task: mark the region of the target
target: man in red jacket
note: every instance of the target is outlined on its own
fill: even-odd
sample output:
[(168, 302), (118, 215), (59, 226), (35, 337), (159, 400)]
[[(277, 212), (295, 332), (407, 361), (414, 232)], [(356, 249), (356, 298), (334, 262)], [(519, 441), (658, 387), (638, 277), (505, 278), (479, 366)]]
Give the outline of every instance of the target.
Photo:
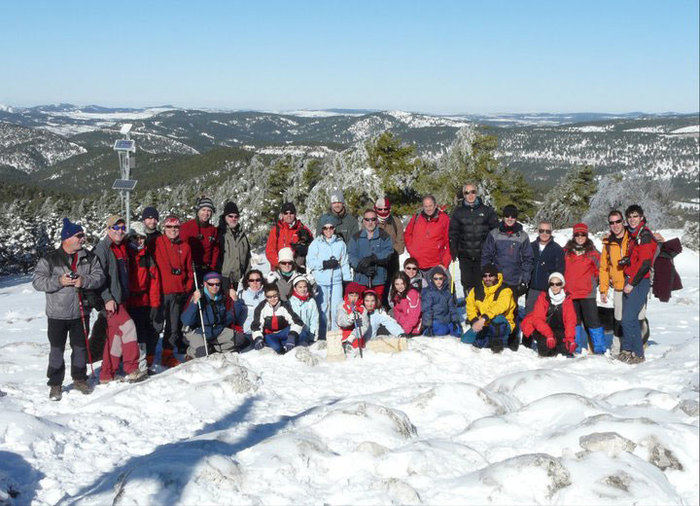
[(165, 321), (162, 358), (161, 363), (167, 367), (174, 367), (180, 363), (173, 353), (175, 345), (185, 347), (182, 338), (181, 325), (180, 320), (182, 309), (193, 287), (192, 257), (189, 245), (180, 238), (180, 219), (174, 215), (170, 215), (165, 219), (164, 228), (165, 235), (158, 237), (155, 242), (155, 259), (161, 279), (163, 296), (162, 302)]
[(202, 196), (195, 205), (196, 217), (182, 224), (180, 231), (180, 237), (183, 241), (187, 242), (190, 248), (193, 260), (196, 266), (198, 278), (200, 282), (204, 273), (215, 270), (218, 261), (219, 251), (218, 228), (209, 222), (215, 210), (212, 200), (206, 197)]
[(299, 271), (305, 273), (305, 259), (309, 245), (313, 238), (311, 231), (296, 217), (296, 209), (293, 203), (288, 202), (283, 204), (280, 213), (281, 217), (269, 232), (266, 247), (266, 256), (270, 264), (271, 271), (275, 270), (279, 264), (278, 257), (279, 250), (289, 246), (294, 252), (294, 260)]
[(413, 216), (406, 227), (404, 235), (406, 247), (410, 255), (418, 261), (420, 270), (425, 273), (439, 264), (448, 269), (452, 259), (449, 248), (449, 216), (438, 208), (435, 197), (431, 195), (425, 195), (422, 200), (423, 208), (421, 212)]
[(645, 360), (639, 313), (646, 302), (650, 287), (650, 274), (654, 257), (656, 252), (657, 243), (651, 231), (646, 225), (646, 221), (642, 208), (636, 204), (628, 207), (625, 212), (630, 238), (627, 256), (619, 261), (624, 263), (625, 285), (623, 289), (623, 300), (622, 323), (623, 334), (620, 353), (617, 358), (628, 363), (639, 363)]

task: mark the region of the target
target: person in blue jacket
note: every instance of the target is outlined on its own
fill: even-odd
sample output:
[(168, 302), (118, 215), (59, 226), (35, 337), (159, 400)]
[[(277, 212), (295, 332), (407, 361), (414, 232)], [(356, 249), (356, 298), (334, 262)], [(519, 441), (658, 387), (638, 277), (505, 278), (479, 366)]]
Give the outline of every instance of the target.
[(548, 284), (550, 274), (557, 272), (563, 274), (565, 269), (564, 252), (563, 248), (553, 240), (552, 234), (553, 230), (552, 224), (546, 221), (541, 221), (538, 225), (538, 237), (531, 244), (533, 256), (534, 269), (531, 278), (526, 300), (525, 313), (526, 315), (533, 311), (536, 301), (542, 292), (546, 292), (549, 288)]
[(366, 310), (369, 321), (369, 333), (364, 339), (369, 339), (384, 335), (397, 336), (407, 336), (399, 323), (385, 311), (381, 307), (380, 300), (376, 291), (372, 289), (368, 289), (363, 294), (363, 304)]
[(504, 282), (513, 292), (515, 299), (527, 293), (533, 266), (533, 254), (528, 235), (523, 229), (522, 225), (517, 222), (518, 208), (510, 203), (503, 208), (503, 218), (498, 227), (494, 229), (488, 234), (483, 247), (481, 261), (482, 268), (491, 264), (495, 265), (502, 274)]
[(394, 249), (390, 235), (383, 230), (377, 227), (377, 213), (372, 209), (368, 209), (363, 214), (362, 229), (357, 233), (353, 235), (348, 245), (348, 255), (351, 266), (354, 270), (354, 281), (366, 288), (372, 288), (381, 300), (384, 290), (384, 285), (387, 278), (387, 268)]
[[(204, 328), (209, 353), (216, 352), (239, 351), (248, 346), (251, 342), (243, 333), (229, 327), (239, 324), (232, 299), (221, 291), (222, 280), (221, 275), (215, 272), (209, 272), (204, 276), (202, 290), (195, 290), (181, 317), (182, 324), (190, 328), (185, 334), (184, 338), (188, 344), (186, 355), (190, 359), (204, 356), (206, 353), (202, 328)], [(201, 303), (203, 326), (200, 315), (198, 303)]]
[(352, 280), (346, 244), (344, 240), (335, 233), (337, 221), (332, 215), (324, 215), (319, 224), (322, 232), (313, 240), (308, 249), (306, 260), (307, 268), (315, 280), (318, 288), (316, 298), (320, 311), (321, 321), (319, 331), (319, 339), (324, 339), (327, 331), (333, 331), (338, 329), (336, 318), (337, 309), (343, 300), (343, 282), (348, 282)]
[(457, 307), (454, 295), (450, 289), (449, 275), (444, 267), (438, 265), (428, 272), (428, 286), (421, 293), (422, 313), (422, 322), (425, 329), (423, 333), (427, 336), (435, 336), (450, 335), (458, 337), (462, 334), (460, 313)]

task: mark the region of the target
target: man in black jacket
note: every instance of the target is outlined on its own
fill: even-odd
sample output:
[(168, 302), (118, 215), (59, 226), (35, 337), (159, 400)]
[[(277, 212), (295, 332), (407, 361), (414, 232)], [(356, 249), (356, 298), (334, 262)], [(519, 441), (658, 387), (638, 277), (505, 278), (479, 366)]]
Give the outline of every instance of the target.
[(531, 243), (533, 254), (534, 266), (526, 299), (526, 303), (525, 314), (527, 315), (534, 309), (535, 303), (540, 294), (548, 290), (549, 275), (555, 272), (564, 273), (565, 267), (564, 252), (561, 246), (553, 240), (552, 234), (553, 230), (552, 224), (546, 221), (541, 221), (538, 226), (538, 237)]
[(492, 207), (484, 203), (477, 193), (476, 185), (468, 183), (463, 186), (463, 198), (455, 208), (450, 218), (449, 233), (450, 250), (452, 258), (459, 258), (461, 281), (464, 291), (464, 297), (468, 295), (469, 290), (481, 282), (481, 264), (482, 246), (489, 232), (498, 225), (498, 216)]

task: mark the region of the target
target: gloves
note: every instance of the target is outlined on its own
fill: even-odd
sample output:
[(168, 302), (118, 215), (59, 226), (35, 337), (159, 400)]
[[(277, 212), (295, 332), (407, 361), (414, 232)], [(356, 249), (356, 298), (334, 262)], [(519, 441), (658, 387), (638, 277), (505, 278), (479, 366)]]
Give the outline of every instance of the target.
[(295, 348), (295, 345), (292, 343), (286, 343), (283, 349), (284, 353), (286, 353), (290, 351)]
[(565, 344), (565, 348), (567, 352), (573, 355), (575, 353), (577, 346), (575, 341), (571, 340), (572, 341), (566, 341)]
[(373, 265), (385, 267), (389, 266), (388, 265), (390, 256), (384, 259), (377, 259), (376, 256), (374, 262), (373, 260)]
[(371, 257), (363, 257), (359, 262), (355, 270), (356, 270), (362, 273), (365, 273), (366, 269), (370, 266), (371, 262)]
[(260, 350), (265, 346), (264, 339), (261, 337), (259, 337), (255, 339), (254, 344), (254, 349), (259, 350)]
[(516, 287), (516, 293), (517, 297), (527, 294), (528, 290), (528, 286), (526, 283), (522, 282)]
[(556, 345), (556, 340), (553, 338), (555, 337), (547, 337), (546, 341), (546, 345), (548, 349), (554, 349)]
[(322, 263), (324, 271), (325, 270), (327, 270), (336, 269), (340, 267), (340, 265), (338, 261), (335, 257), (332, 257), (332, 258), (328, 260), (324, 260)]

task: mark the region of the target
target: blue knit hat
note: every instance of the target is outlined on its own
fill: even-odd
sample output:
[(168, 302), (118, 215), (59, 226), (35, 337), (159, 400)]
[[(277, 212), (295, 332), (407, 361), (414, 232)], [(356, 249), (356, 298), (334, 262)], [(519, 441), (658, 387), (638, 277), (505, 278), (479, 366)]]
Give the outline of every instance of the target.
[(61, 233), (61, 241), (68, 239), (78, 233), (83, 232), (83, 228), (79, 224), (73, 223), (67, 218), (63, 217), (63, 225)]
[(144, 208), (141, 218), (142, 221), (148, 218), (155, 218), (157, 221), (159, 218), (159, 214), (156, 208), (154, 207), (149, 206), (149, 207)]
[(222, 277), (219, 273), (214, 271), (211, 271), (206, 274), (205, 274), (203, 278), (204, 282), (206, 282), (212, 280), (220, 280), (223, 278)]

